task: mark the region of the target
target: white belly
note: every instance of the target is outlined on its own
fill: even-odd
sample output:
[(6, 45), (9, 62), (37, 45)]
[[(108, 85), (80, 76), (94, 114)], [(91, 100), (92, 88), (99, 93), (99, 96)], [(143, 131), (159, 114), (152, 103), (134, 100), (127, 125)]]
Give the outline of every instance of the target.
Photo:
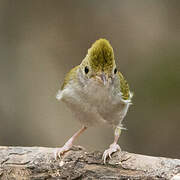
[(90, 82), (90, 83), (83, 87), (77, 86), (71, 86), (73, 85), (67, 86), (62, 92), (61, 90), (57, 96), (58, 99), (60, 99), (66, 103), (69, 108), (73, 111), (81, 123), (86, 126), (90, 126), (95, 125), (101, 123), (107, 123), (116, 126), (121, 124), (121, 122), (126, 114), (129, 106), (129, 103), (124, 103), (121, 99), (121, 98), (118, 94), (114, 95), (113, 94), (113, 88), (107, 88), (107, 87), (102, 85), (102, 86), (96, 84), (92, 82)]

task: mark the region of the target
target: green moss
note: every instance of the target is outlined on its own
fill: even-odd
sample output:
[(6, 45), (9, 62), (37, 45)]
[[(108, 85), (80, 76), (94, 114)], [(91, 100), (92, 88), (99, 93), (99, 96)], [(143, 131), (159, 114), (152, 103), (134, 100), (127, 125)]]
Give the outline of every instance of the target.
[(89, 58), (89, 62), (91, 66), (96, 72), (101, 71), (108, 72), (106, 73), (111, 73), (113, 68), (115, 64), (114, 57), (113, 49), (109, 42), (105, 39), (99, 39), (94, 43), (88, 52)]

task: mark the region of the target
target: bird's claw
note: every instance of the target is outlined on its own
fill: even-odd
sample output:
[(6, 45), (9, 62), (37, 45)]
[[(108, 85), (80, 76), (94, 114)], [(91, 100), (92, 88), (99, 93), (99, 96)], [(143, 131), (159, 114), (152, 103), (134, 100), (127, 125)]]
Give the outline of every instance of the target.
[(106, 164), (106, 160), (109, 156), (110, 159), (112, 159), (111, 153), (112, 154), (117, 151), (120, 150), (121, 150), (119, 145), (115, 143), (114, 143), (110, 145), (109, 149), (105, 150), (103, 154), (102, 159), (104, 160), (104, 164)]
[(61, 148), (59, 148), (54, 151), (54, 155), (55, 159), (56, 160), (61, 158), (61, 154), (62, 156), (66, 151), (63, 147)]
[(54, 153), (55, 158), (56, 159), (54, 160), (61, 159), (61, 156), (66, 152), (69, 150), (71, 150), (69, 149), (73, 146), (72, 145), (71, 143), (66, 143), (63, 147), (56, 149)]

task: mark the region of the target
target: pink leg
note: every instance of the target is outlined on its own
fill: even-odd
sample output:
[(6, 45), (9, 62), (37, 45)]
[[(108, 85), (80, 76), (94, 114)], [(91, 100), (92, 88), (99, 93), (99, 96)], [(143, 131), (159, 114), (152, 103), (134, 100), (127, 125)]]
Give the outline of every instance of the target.
[(75, 133), (64, 145), (64, 146), (56, 150), (55, 155), (55, 159), (60, 158), (62, 154), (63, 154), (67, 151), (72, 147), (73, 143), (78, 136), (84, 131), (88, 128), (84, 126), (80, 129), (80, 130)]
[(106, 160), (108, 156), (111, 160), (111, 154), (119, 150), (121, 150), (119, 145), (117, 144), (119, 137), (121, 133), (121, 128), (120, 127), (116, 127), (114, 135), (114, 142), (110, 145), (108, 149), (104, 151), (103, 155), (102, 159), (103, 157), (104, 163), (105, 165), (106, 161)]

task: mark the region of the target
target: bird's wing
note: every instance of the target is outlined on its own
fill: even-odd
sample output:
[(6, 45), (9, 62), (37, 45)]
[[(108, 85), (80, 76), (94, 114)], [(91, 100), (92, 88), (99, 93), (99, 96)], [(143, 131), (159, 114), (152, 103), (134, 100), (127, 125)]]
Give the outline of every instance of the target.
[(68, 83), (72, 80), (73, 80), (77, 79), (76, 75), (77, 77), (77, 72), (76, 74), (78, 67), (79, 69), (79, 65), (75, 67), (69, 71), (66, 75), (64, 79), (64, 81), (61, 87), (61, 90), (63, 90)]
[(119, 72), (118, 73), (118, 74), (120, 82), (120, 90), (122, 95), (120, 96), (124, 99), (122, 100), (126, 100), (131, 99), (131, 95), (132, 96), (130, 91), (129, 86), (126, 80), (123, 75)]

